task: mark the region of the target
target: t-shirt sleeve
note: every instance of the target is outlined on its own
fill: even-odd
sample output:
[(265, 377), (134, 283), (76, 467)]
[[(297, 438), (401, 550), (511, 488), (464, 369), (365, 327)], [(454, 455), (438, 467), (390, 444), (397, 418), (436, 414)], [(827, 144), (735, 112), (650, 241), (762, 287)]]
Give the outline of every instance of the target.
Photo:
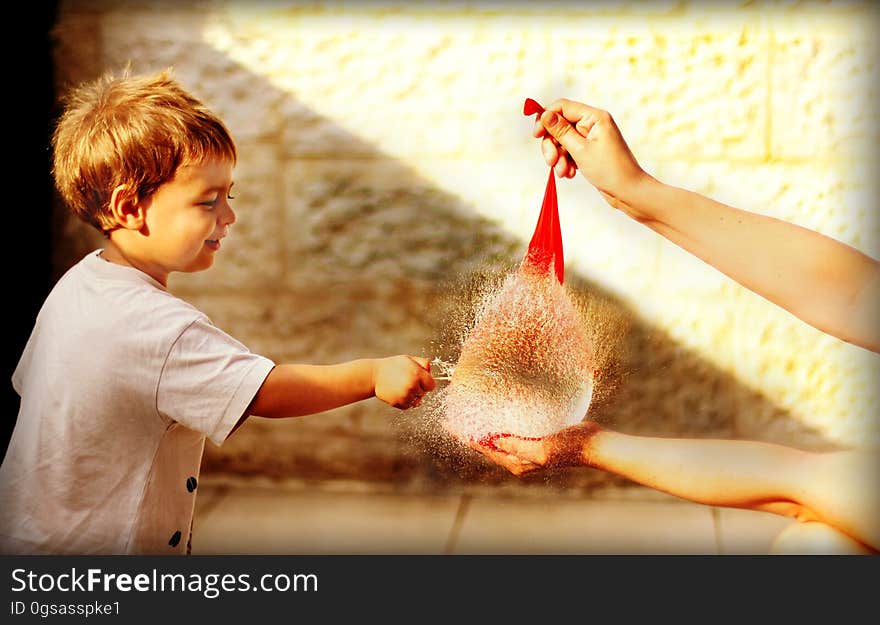
[(221, 445), (243, 414), (274, 365), (274, 361), (251, 352), (241, 343), (210, 323), (207, 319), (197, 319), (185, 329), (171, 348), (162, 371), (157, 388), (157, 408), (162, 415), (191, 429), (205, 434), (214, 444)]

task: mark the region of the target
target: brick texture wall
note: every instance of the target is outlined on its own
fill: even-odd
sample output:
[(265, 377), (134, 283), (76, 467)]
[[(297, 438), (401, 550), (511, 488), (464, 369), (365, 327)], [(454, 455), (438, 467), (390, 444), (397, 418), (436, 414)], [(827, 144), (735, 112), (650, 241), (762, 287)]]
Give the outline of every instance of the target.
[[(537, 218), (547, 173), (521, 109), (524, 98), (575, 97), (611, 111), (642, 165), (659, 178), (745, 209), (793, 221), (880, 257), (877, 202), (878, 126), (877, 100), (880, 14), (874, 3), (713, 3), (681, 2), (523, 3), (366, 3), (102, 2), (61, 2), (54, 49), (59, 95), (66, 86), (129, 63), (136, 72), (173, 66), (179, 79), (226, 119), (238, 142), (241, 156), (235, 175), (238, 220), (212, 271), (172, 278), (170, 289), (200, 307), (222, 328), (272, 359), (327, 363), (358, 357), (406, 353), (454, 356), (456, 333), (466, 321), (474, 286), (520, 259)], [(878, 440), (878, 356), (822, 335), (606, 205), (585, 180), (558, 183), (568, 282), (575, 294), (591, 301), (589, 323), (609, 355), (604, 382), (591, 414), (616, 428), (636, 433), (748, 437), (819, 449)], [(513, 479), (438, 435), (430, 409), (402, 414), (372, 400), (321, 415), (280, 422), (253, 419), (220, 448), (208, 447), (205, 470), (281, 476), (373, 480), (436, 489), (484, 485), (513, 488)], [(101, 240), (58, 211), (54, 265), (58, 275)], [(579, 492), (615, 482), (608, 476), (582, 470), (515, 482), (537, 489), (557, 487)]]

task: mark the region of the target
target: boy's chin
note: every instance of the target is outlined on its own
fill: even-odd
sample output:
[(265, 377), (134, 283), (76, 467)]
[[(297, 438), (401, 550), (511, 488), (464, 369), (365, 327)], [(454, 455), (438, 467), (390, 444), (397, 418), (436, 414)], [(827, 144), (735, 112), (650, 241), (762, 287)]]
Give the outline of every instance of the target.
[(207, 257), (201, 257), (193, 262), (191, 265), (186, 268), (185, 273), (194, 273), (204, 271), (208, 269), (213, 266), (214, 262), (213, 256), (209, 256)]

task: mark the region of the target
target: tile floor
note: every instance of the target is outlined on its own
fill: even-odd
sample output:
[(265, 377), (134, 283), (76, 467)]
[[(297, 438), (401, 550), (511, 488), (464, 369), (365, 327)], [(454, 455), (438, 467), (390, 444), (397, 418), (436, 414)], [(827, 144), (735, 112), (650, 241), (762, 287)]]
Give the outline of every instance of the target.
[(686, 502), (646, 489), (634, 488), (585, 500), (568, 497), (501, 497), (491, 494), (426, 495), (384, 490), (361, 484), (307, 484), (290, 481), (227, 479), (205, 476), (200, 482), (194, 522), (193, 554), (357, 555), (362, 554), (560, 554), (669, 555), (766, 554), (775, 535), (793, 520), (766, 513), (705, 506)]

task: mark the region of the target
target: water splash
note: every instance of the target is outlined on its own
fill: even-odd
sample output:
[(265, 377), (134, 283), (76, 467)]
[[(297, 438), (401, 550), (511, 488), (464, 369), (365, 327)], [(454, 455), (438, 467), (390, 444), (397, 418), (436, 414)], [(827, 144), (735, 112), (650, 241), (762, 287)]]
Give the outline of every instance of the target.
[(432, 375), (435, 381), (451, 381), (455, 366), (454, 362), (442, 360), (438, 357), (436, 357), (430, 361)]
[(447, 426), (461, 436), (476, 440), (500, 433), (529, 437), (542, 437), (583, 420), (592, 399), (595, 361), (593, 345), (584, 329), (583, 320), (567, 290), (551, 272), (529, 271), (529, 265), (523, 265), (520, 269), (506, 276), (497, 290), (491, 291), (478, 303), (473, 324), (462, 343), (460, 356), (452, 372), (450, 385), (441, 392), (441, 412)]

